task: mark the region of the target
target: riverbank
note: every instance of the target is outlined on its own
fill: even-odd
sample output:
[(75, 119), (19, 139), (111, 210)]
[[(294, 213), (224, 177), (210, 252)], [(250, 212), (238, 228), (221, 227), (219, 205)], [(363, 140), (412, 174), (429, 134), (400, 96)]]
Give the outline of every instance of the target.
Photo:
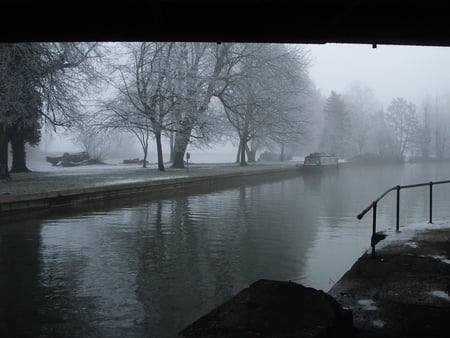
[(450, 330), (450, 255), (450, 222), (442, 221), (434, 224), (419, 224), (402, 227), (400, 233), (393, 231), (389, 233), (386, 239), (378, 244), (375, 258), (368, 252), (358, 259), (348, 272), (327, 292), (336, 299), (342, 307), (353, 310), (353, 324), (356, 330), (355, 337), (447, 337)]
[(158, 171), (155, 167), (145, 168), (134, 165), (101, 165), (67, 168), (51, 168), (51, 170), (26, 173), (11, 173), (11, 180), (5, 181), (0, 181), (0, 212), (7, 212), (54, 207), (115, 198), (127, 197), (134, 194), (191, 189), (197, 186), (207, 186), (212, 187), (218, 184), (226, 184), (248, 182), (257, 180), (269, 175), (293, 175), (298, 174), (299, 170), (295, 162), (259, 162), (245, 166), (240, 166), (234, 163), (206, 164), (190, 164), (188, 169), (180, 169), (168, 168), (164, 172)]

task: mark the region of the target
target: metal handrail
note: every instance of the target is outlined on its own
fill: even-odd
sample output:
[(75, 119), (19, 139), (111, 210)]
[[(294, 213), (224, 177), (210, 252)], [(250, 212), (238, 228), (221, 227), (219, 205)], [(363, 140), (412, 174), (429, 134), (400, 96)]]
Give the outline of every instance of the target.
[(398, 185), (387, 190), (382, 194), (360, 213), (356, 216), (360, 221), (364, 216), (371, 208), (373, 211), (372, 234), (371, 241), (372, 253), (372, 257), (376, 256), (375, 255), (375, 246), (377, 242), (376, 233), (376, 215), (377, 205), (379, 201), (392, 191), (396, 190), (397, 194), (396, 219), (396, 231), (399, 232), (399, 224), (400, 202), (400, 190), (403, 189), (419, 187), (424, 186), (429, 186), (429, 223), (432, 223), (432, 217), (433, 185), (443, 184), (450, 183), (450, 179), (445, 181), (440, 181), (424, 183), (417, 184), (407, 185), (402, 186)]

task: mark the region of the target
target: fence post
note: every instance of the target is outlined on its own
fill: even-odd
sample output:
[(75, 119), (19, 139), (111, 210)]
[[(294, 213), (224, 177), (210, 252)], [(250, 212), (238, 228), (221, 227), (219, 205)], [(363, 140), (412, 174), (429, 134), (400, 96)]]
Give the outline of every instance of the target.
[(396, 186), (397, 194), (397, 199), (396, 216), (396, 231), (399, 232), (399, 219), (400, 201), (400, 186), (398, 185)]
[(372, 251), (372, 257), (375, 257), (375, 253), (376, 237), (376, 219), (377, 203), (375, 200), (372, 205), (373, 212), (373, 216), (372, 233), (371, 243)]
[(429, 198), (430, 202), (429, 211), (429, 222), (431, 225), (432, 221), (432, 194), (433, 188), (432, 190), (433, 185), (433, 182), (430, 182), (429, 185), (430, 185)]

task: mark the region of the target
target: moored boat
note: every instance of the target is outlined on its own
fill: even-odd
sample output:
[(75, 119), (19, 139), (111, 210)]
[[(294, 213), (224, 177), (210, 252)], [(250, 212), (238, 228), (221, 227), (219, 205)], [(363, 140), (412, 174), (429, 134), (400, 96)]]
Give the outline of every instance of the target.
[(330, 154), (325, 152), (314, 152), (305, 157), (304, 162), (302, 167), (305, 169), (309, 169), (316, 170), (321, 168), (326, 167), (334, 168), (338, 166), (338, 159), (334, 154)]
[(90, 155), (86, 152), (81, 152), (73, 154), (70, 154), (66, 152), (61, 156), (52, 157), (50, 156), (46, 156), (46, 161), (50, 163), (55, 166), (75, 166), (87, 164), (91, 164), (93, 162), (87, 163), (87, 162), (91, 161)]

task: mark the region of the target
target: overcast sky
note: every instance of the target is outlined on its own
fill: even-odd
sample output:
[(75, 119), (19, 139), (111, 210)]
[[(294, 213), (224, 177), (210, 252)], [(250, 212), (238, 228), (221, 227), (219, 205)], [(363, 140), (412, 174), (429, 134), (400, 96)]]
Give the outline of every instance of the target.
[(433, 97), (450, 93), (450, 48), (442, 47), (403, 46), (378, 45), (375, 49), (370, 45), (342, 44), (326, 44), (324, 45), (307, 45), (311, 52), (312, 64), (310, 71), (310, 76), (323, 95), (328, 96), (332, 90), (340, 94), (345, 92), (352, 83), (361, 82), (373, 89), (375, 95), (381, 102), (385, 108), (393, 98), (401, 96), (419, 105), (426, 95)]

